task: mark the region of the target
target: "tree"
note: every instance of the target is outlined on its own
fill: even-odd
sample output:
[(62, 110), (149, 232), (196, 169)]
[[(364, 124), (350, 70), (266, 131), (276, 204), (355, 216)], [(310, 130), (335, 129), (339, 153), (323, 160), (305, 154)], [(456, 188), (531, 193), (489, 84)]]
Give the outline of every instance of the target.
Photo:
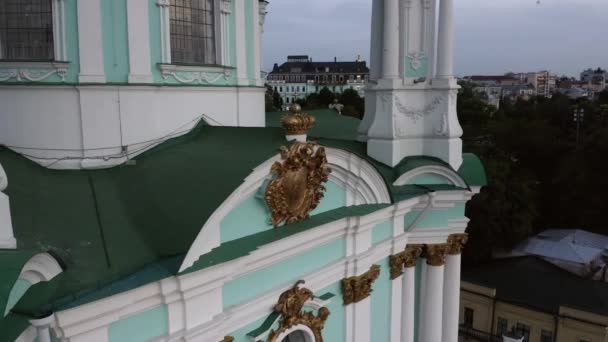
[(273, 105), (276, 109), (280, 109), (283, 108), (283, 100), (280, 95), (278, 91), (275, 89), (273, 92), (272, 97), (273, 95)]
[[(268, 85), (266, 85), (265, 100), (265, 111), (267, 112), (271, 112), (277, 110), (277, 108), (278, 107), (274, 105), (274, 93), (275, 93), (272, 86)], [(279, 106), (278, 106), (279, 109), (281, 107)]]
[(347, 89), (340, 95), (339, 102), (345, 106), (342, 113), (345, 115), (351, 116), (359, 118), (362, 118), (364, 113), (364, 99), (360, 96), (359, 96), (358, 92), (353, 89)]
[(319, 93), (318, 96), (318, 101), (319, 105), (323, 108), (327, 108), (329, 104), (333, 102), (336, 97), (334, 93), (326, 87), (323, 87)]

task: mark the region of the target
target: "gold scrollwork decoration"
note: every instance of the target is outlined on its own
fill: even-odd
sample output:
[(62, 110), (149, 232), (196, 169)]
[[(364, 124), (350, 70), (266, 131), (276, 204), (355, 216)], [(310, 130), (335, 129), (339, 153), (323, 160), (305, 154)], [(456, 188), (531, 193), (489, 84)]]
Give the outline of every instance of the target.
[(397, 254), (389, 256), (390, 274), (391, 279), (395, 279), (403, 274), (403, 268), (415, 267), (417, 258), (420, 257), (423, 251), (424, 247), (423, 245), (407, 245), (404, 251)]
[(270, 331), (267, 342), (277, 342), (277, 338), (284, 332), (294, 326), (301, 325), (307, 326), (312, 331), (317, 342), (323, 342), (322, 332), (326, 321), (330, 313), (326, 307), (320, 307), (316, 316), (311, 312), (303, 312), (302, 310), (305, 303), (314, 297), (313, 292), (299, 285), (306, 283), (301, 279), (290, 289), (281, 294), (277, 303), (273, 310), (281, 315), (280, 324), (279, 329)]
[(226, 336), (219, 342), (234, 342), (234, 337), (230, 336)]
[(447, 244), (433, 244), (429, 245), (425, 245), (425, 249), (423, 255), (427, 260), (427, 264), (431, 266), (443, 266), (445, 263), (445, 258), (450, 246)]
[(372, 285), (379, 276), (381, 270), (379, 265), (372, 265), (369, 271), (361, 275), (343, 279), (342, 282), (343, 299), (344, 305), (347, 305), (358, 302), (368, 297), (372, 291)]
[(461, 254), (465, 244), (467, 243), (468, 239), (468, 234), (464, 233), (466, 234), (453, 234), (449, 236), (447, 242), (449, 246), (448, 254), (451, 255), (457, 255)]
[(281, 146), (281, 155), (283, 162), (275, 162), (270, 171), (277, 176), (269, 183), (265, 195), (266, 201), (271, 211), (271, 223), (276, 227), (284, 222), (291, 223), (298, 222), (308, 218), (310, 212), (317, 207), (324, 195), (325, 188), (324, 183), (328, 182), (328, 177), (331, 171), (327, 165), (327, 160), (325, 150), (313, 143), (303, 143), (295, 142), (289, 148)]

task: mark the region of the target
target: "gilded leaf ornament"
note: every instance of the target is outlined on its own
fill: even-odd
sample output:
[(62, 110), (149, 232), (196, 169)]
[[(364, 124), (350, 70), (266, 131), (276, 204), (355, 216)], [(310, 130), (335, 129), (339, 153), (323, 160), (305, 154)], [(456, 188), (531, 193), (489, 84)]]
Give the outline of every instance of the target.
[(343, 279), (342, 281), (343, 299), (344, 305), (347, 305), (358, 302), (368, 297), (372, 291), (372, 285), (379, 276), (380, 274), (380, 265), (372, 265), (369, 271), (361, 275)]
[(271, 211), (271, 223), (276, 227), (284, 222), (292, 223), (301, 221), (309, 217), (310, 212), (317, 207), (324, 195), (325, 188), (324, 184), (328, 181), (328, 177), (331, 171), (327, 165), (327, 160), (324, 148), (312, 143), (304, 143), (296, 142), (288, 147), (281, 147), (282, 162), (275, 162), (270, 171), (277, 177), (269, 183), (265, 195), (266, 201)]
[(326, 307), (320, 307), (316, 316), (311, 312), (303, 312), (302, 310), (306, 302), (314, 297), (313, 292), (301, 286), (306, 282), (300, 280), (290, 289), (281, 294), (277, 303), (273, 310), (281, 315), (280, 325), (277, 330), (271, 330), (267, 342), (277, 342), (278, 337), (284, 332), (294, 326), (299, 325), (306, 325), (313, 333), (317, 342), (323, 342), (322, 332), (326, 321), (330, 313)]

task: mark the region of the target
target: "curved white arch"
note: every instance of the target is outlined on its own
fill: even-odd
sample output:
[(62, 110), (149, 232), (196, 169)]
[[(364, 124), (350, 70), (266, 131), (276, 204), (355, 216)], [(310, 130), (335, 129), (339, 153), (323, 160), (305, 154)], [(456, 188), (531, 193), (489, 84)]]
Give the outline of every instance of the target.
[(23, 288), (24, 292), (14, 292), (18, 283), (14, 284), (9, 295), (9, 300), (7, 303), (5, 308), (1, 308), (5, 317), (9, 312), (26, 293), (29, 288), (37, 283), (50, 281), (64, 271), (59, 263), (54, 257), (47, 253), (41, 253), (33, 256), (28, 261), (23, 267), (18, 277), (18, 279), (26, 282), (27, 286)]
[(316, 342), (313, 331), (307, 326), (306, 325), (298, 324), (299, 325), (295, 325), (284, 331), (277, 336), (276, 341), (280, 342), (284, 341), (285, 338), (292, 333), (299, 331), (303, 333), (305, 340), (304, 342)]
[(466, 183), (462, 178), (462, 177), (452, 170), (444, 166), (432, 165), (424, 166), (409, 171), (400, 176), (393, 184), (395, 186), (399, 186), (409, 184), (409, 182), (419, 176), (427, 174), (443, 177), (449, 181), (451, 185), (453, 185), (464, 188), (469, 187)]
[(56, 259), (48, 253), (41, 253), (32, 257), (24, 266), (18, 278), (28, 281), (33, 285), (42, 282), (49, 281), (64, 271)]
[[(332, 148), (325, 148), (329, 166), (333, 170), (328, 179), (346, 188), (346, 205), (391, 203), (391, 199), (385, 182), (375, 168), (365, 160), (349, 152)], [(220, 223), (227, 214), (261, 187), (265, 180), (271, 178), (270, 169), (273, 163), (282, 160), (278, 154), (256, 167), (253, 171), (244, 181), (215, 211), (209, 218), (192, 244), (180, 268), (180, 272), (191, 266), (200, 256), (209, 252), (220, 245)]]

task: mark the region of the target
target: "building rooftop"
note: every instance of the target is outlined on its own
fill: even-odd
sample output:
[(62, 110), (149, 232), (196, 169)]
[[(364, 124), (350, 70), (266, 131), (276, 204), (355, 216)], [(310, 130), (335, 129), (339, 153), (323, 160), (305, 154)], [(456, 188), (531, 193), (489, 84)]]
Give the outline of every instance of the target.
[(515, 249), (516, 252), (575, 263), (587, 264), (595, 260), (600, 257), (608, 246), (608, 236), (596, 234), (582, 230), (562, 229), (550, 229), (532, 237), (518, 245)]
[(502, 301), (552, 314), (559, 314), (560, 305), (601, 315), (608, 315), (608, 283), (584, 279), (568, 272), (540, 258), (532, 256), (526, 256), (497, 260), (476, 268), (463, 271), (462, 280), (486, 287), (496, 289), (496, 298)]
[[(8, 271), (0, 273), (0, 307), (4, 308), (10, 291), (23, 266), (31, 256), (43, 252), (53, 253), (65, 266), (65, 271), (53, 280), (33, 285), (5, 319), (0, 320), (0, 331), (22, 331), (27, 325), (26, 317), (40, 317), (49, 312), (68, 308), (132, 289), (176, 274), (192, 243), (209, 217), (258, 165), (276, 155), (286, 143), (283, 129), (276, 127), (280, 113), (270, 113), (267, 128), (243, 128), (210, 126), (202, 122), (188, 134), (165, 142), (135, 158), (135, 163), (102, 170), (52, 170), (44, 168), (8, 149), (0, 149), (0, 162), (11, 179), (5, 193), (10, 197), (14, 231), (18, 244), (18, 250), (0, 250), (0, 268)], [(354, 141), (359, 120), (349, 117), (341, 116), (331, 109), (311, 112), (317, 119), (317, 127), (309, 131), (309, 139), (325, 146), (348, 151), (368, 160), (384, 179), (393, 202), (440, 190), (462, 190), (450, 185), (416, 185), (392, 186), (393, 182), (404, 173), (422, 165), (442, 165), (449, 168), (449, 164), (433, 157), (415, 156), (406, 158), (393, 169), (368, 157), (365, 144)], [(300, 231), (349, 216), (358, 216), (385, 208), (381, 205), (342, 208), (314, 216), (291, 229), (273, 230), (234, 241), (203, 256), (186, 272), (191, 272), (242, 256), (258, 246)], [(472, 154), (465, 154), (463, 166), (457, 171), (469, 186), (479, 186), (487, 184), (480, 160)]]
[(276, 64), (270, 74), (299, 73), (357, 73), (366, 74), (370, 72), (365, 61), (340, 61), (318, 62), (307, 61), (307, 62), (300, 61), (298, 62), (286, 62), (280, 65)]

